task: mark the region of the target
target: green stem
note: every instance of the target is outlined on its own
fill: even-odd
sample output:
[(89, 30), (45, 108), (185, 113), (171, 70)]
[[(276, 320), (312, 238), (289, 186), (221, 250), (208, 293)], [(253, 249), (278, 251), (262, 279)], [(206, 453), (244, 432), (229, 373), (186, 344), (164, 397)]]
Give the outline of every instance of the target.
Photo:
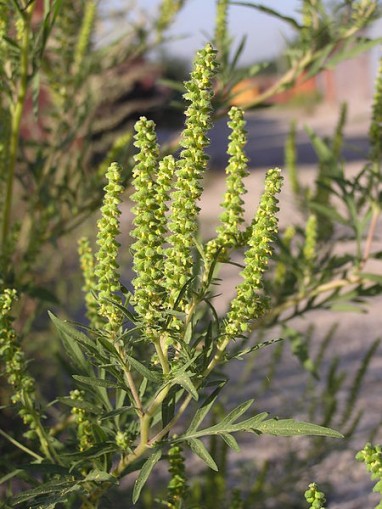
[(29, 42), (31, 27), (31, 18), (36, 2), (32, 2), (27, 8), (24, 20), (25, 23), (21, 42), (20, 77), (18, 92), (16, 102), (12, 110), (11, 130), (9, 146), (9, 163), (7, 175), (6, 192), (3, 215), (2, 238), (2, 242), (3, 250), (5, 250), (7, 239), (10, 227), (10, 218), (12, 206), (14, 178), (20, 134), (21, 123), (28, 86), (29, 49)]

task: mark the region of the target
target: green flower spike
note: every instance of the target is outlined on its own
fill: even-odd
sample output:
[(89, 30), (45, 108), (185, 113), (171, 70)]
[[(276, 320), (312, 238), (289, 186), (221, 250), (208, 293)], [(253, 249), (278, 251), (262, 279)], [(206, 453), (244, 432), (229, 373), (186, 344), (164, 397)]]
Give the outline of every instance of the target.
[(226, 258), (228, 248), (240, 245), (242, 240), (242, 234), (240, 231), (240, 226), (244, 221), (244, 202), (241, 196), (247, 192), (242, 180), (249, 174), (247, 165), (248, 159), (245, 154), (244, 149), (247, 140), (246, 138), (245, 123), (243, 111), (239, 108), (233, 107), (229, 112), (230, 121), (228, 122), (231, 132), (229, 137), (230, 141), (227, 152), (230, 156), (229, 162), (226, 171), (227, 176), (226, 181), (227, 188), (222, 205), (224, 211), (220, 218), (221, 225), (217, 228), (218, 236), (207, 244), (206, 251), (206, 256), (207, 264), (215, 256), (217, 251), (221, 249), (219, 257)]
[(379, 67), (375, 87), (375, 92), (373, 101), (371, 125), (370, 126), (369, 133), (371, 149), (371, 159), (376, 162), (379, 162), (382, 155), (382, 57), (379, 63)]
[(78, 38), (77, 43), (74, 54), (74, 66), (76, 70), (79, 70), (91, 42), (91, 37), (97, 13), (97, 2), (92, 0), (85, 2), (85, 7), (83, 15), (83, 19)]
[(180, 505), (188, 490), (185, 467), (185, 461), (183, 455), (183, 451), (180, 445), (175, 444), (168, 450), (169, 472), (171, 474), (171, 478), (168, 484), (167, 491), (167, 507), (170, 509), (176, 509), (182, 506)]
[[(371, 479), (377, 481), (377, 484), (374, 486), (373, 491), (382, 494), (382, 446), (380, 445), (374, 446), (368, 442), (361, 451), (356, 454), (356, 460), (364, 462), (368, 471), (371, 475)], [(382, 509), (382, 500), (381, 500), (375, 509)]]
[(185, 85), (187, 92), (184, 96), (190, 104), (185, 113), (186, 117), (185, 127), (180, 143), (182, 149), (177, 166), (175, 188), (172, 194), (172, 201), (169, 228), (171, 234), (168, 240), (170, 245), (166, 253), (165, 273), (169, 307), (173, 307), (184, 285), (193, 275), (193, 263), (192, 250), (195, 244), (194, 238), (198, 231), (197, 223), (199, 210), (197, 203), (200, 198), (202, 191), (201, 179), (207, 165), (208, 157), (205, 153), (205, 149), (209, 142), (206, 132), (211, 128), (211, 106), (213, 78), (217, 70), (216, 51), (208, 43), (205, 48), (197, 53), (191, 78)]
[[(274, 272), (274, 283), (279, 287), (283, 285), (285, 281), (287, 275), (288, 269), (287, 265), (282, 261), (279, 261), (276, 265)], [(285, 230), (282, 239), (282, 243), (289, 252), (291, 250), (292, 242), (296, 234), (296, 230), (293, 225), (289, 225)]]
[(313, 267), (314, 262), (316, 257), (317, 239), (317, 219), (315, 215), (310, 215), (307, 221), (305, 231), (305, 243), (303, 247), (303, 255), (308, 269)]
[(27, 373), (27, 364), (22, 351), (17, 343), (17, 337), (12, 325), (13, 320), (10, 314), (11, 308), (16, 299), (16, 290), (5, 289), (0, 296), (0, 355), (1, 363), (4, 367), (3, 373), (14, 391), (11, 400), (13, 404), (17, 404), (20, 407), (19, 414), (25, 424), (33, 431), (36, 427), (36, 413), (34, 408), (35, 394), (35, 381)]
[(220, 58), (226, 57), (228, 47), (229, 43), (228, 30), (228, 0), (218, 0), (216, 8), (216, 17), (214, 38), (214, 42), (220, 54)]
[(97, 224), (98, 228), (97, 241), (99, 248), (96, 258), (95, 275), (97, 279), (97, 288), (99, 307), (99, 314), (107, 321), (105, 325), (106, 329), (115, 334), (119, 330), (122, 320), (122, 315), (120, 310), (114, 305), (112, 301), (120, 301), (120, 298), (114, 293), (120, 290), (119, 276), (117, 258), (120, 245), (115, 238), (119, 235), (119, 220), (120, 212), (118, 208), (121, 200), (120, 198), (123, 188), (121, 185), (121, 167), (116, 163), (112, 163), (108, 169), (106, 176), (108, 183), (105, 188), (105, 194), (103, 204), (101, 208), (102, 217)]
[(85, 294), (86, 311), (86, 315), (90, 323), (93, 328), (98, 328), (102, 326), (102, 322), (99, 320), (98, 313), (98, 304), (94, 295), (96, 291), (95, 264), (94, 256), (91, 249), (89, 241), (85, 236), (78, 241), (78, 250), (81, 268), (84, 280), (84, 283), (82, 289)]
[(326, 500), (324, 493), (319, 491), (316, 483), (312, 483), (309, 485), (309, 489), (305, 492), (305, 497), (306, 501), (310, 504), (310, 509), (325, 509), (324, 504), (325, 506)]
[(271, 245), (278, 230), (277, 214), (278, 210), (276, 194), (281, 190), (282, 179), (279, 169), (270, 169), (267, 174), (265, 182), (265, 189), (251, 229), (251, 234), (248, 242), (249, 248), (245, 255), (245, 267), (241, 274), (244, 280), (237, 286), (237, 295), (232, 302), (225, 325), (224, 337), (233, 338), (249, 331), (249, 321), (260, 318), (265, 312), (267, 308), (267, 303), (265, 299), (259, 292), (262, 288), (262, 276), (266, 269), (273, 251)]
[(158, 38), (160, 38), (165, 30), (166, 30), (173, 21), (175, 17), (184, 4), (186, 0), (162, 0), (159, 9), (159, 13), (157, 19), (156, 27), (158, 35)]
[(154, 331), (153, 326), (158, 327), (163, 319), (163, 297), (164, 258), (163, 245), (165, 241), (167, 203), (175, 166), (174, 158), (170, 156), (165, 157), (159, 164), (159, 170), (157, 169), (159, 151), (155, 131), (155, 123), (142, 117), (136, 124), (135, 146), (140, 150), (135, 157), (136, 164), (133, 173), (133, 182), (136, 192), (132, 195), (132, 199), (136, 204), (133, 210), (135, 216), (134, 221), (135, 228), (131, 234), (136, 240), (132, 247), (133, 255), (133, 268), (136, 274), (133, 284), (135, 289), (134, 299), (136, 309), (146, 324), (146, 331), (150, 337)]
[[(77, 436), (79, 444), (79, 450), (84, 451), (94, 445), (94, 439), (91, 424), (88, 418), (87, 413), (83, 408), (77, 407), (72, 407), (71, 413), (77, 426)], [(85, 392), (77, 389), (70, 392), (70, 400), (75, 401), (84, 402)]]

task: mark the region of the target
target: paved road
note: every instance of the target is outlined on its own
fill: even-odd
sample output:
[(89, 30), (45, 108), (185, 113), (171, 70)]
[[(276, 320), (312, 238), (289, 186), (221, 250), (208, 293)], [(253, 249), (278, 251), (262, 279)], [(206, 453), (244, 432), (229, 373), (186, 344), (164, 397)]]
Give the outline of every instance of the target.
[[(247, 122), (248, 140), (247, 151), (251, 168), (283, 166), (284, 162), (284, 145), (291, 120), (298, 113), (290, 111), (278, 111), (273, 110), (251, 113), (247, 114)], [(317, 163), (317, 158), (309, 140), (308, 136), (304, 130), (304, 124), (312, 126), (319, 135), (326, 136), (333, 132), (336, 121), (336, 108), (329, 112), (325, 109), (321, 115), (306, 115), (298, 122), (297, 141), (298, 162), (303, 165)], [(352, 121), (347, 127), (343, 155), (346, 161), (356, 161), (365, 159), (368, 149), (367, 132), (368, 128), (367, 121), (362, 117)], [(229, 132), (225, 119), (219, 121), (210, 133), (211, 145), (209, 152), (211, 159), (211, 168), (218, 170), (225, 167), (227, 160), (226, 149)]]

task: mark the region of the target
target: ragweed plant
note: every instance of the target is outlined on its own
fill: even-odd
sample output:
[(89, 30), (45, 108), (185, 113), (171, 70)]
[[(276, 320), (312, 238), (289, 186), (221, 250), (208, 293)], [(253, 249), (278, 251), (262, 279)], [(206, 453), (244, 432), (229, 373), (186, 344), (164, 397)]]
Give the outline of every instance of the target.
[[(153, 123), (142, 117), (136, 125), (135, 143), (138, 151), (135, 157), (133, 206), (134, 220), (133, 267), (135, 274), (132, 293), (125, 302), (121, 296), (117, 262), (121, 185), (121, 169), (113, 162), (106, 173), (107, 183), (98, 228), (98, 253), (93, 257), (86, 242), (82, 242), (81, 261), (85, 274), (88, 312), (93, 321), (83, 331), (51, 315), (69, 356), (74, 387), (68, 396), (60, 397), (52, 405), (70, 409), (62, 420), (35, 438), (31, 454), (40, 459), (32, 472), (18, 468), (8, 479), (21, 474), (34, 485), (31, 489), (16, 495), (12, 503), (49, 508), (61, 503), (88, 509), (98, 507), (103, 496), (124, 477), (135, 471), (139, 471), (132, 493), (133, 504), (137, 502), (153, 468), (162, 459), (169, 459), (172, 480), (169, 485), (167, 507), (180, 507), (187, 489), (181, 450), (190, 450), (214, 471), (219, 467), (201, 439), (211, 436), (220, 437), (231, 449), (240, 450), (234, 434), (241, 432), (287, 436), (308, 434), (338, 438), (342, 435), (328, 428), (291, 419), (270, 418), (267, 412), (248, 413), (254, 400), (245, 401), (211, 424), (208, 417), (226, 382), (216, 371), (228, 361), (230, 345), (256, 330), (256, 323), (269, 312), (262, 279), (272, 256), (272, 244), (277, 233), (278, 196), (282, 181), (279, 168), (269, 170), (265, 178), (265, 189), (253, 222), (237, 238), (232, 231), (243, 223), (241, 195), (246, 191), (239, 181), (246, 174), (242, 114), (237, 108), (231, 112), (230, 168), (225, 203), (226, 210), (216, 238), (223, 239), (226, 261), (236, 247), (245, 247), (244, 266), (235, 296), (225, 316), (218, 318), (211, 295), (216, 278), (211, 267), (211, 250), (198, 239), (198, 202), (202, 191), (201, 180), (207, 166), (207, 130), (210, 126), (213, 79), (216, 68), (216, 55), (210, 44), (197, 54), (185, 97), (189, 104), (179, 157), (168, 156), (161, 161)], [(215, 266), (220, 253), (218, 249), (212, 257)]]

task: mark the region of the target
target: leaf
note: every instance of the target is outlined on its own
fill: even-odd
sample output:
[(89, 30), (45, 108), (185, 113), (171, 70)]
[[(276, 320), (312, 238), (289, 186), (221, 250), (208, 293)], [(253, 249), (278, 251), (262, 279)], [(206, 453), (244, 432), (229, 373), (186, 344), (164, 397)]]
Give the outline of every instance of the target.
[(59, 300), (57, 298), (49, 289), (42, 287), (31, 285), (26, 285), (23, 289), (27, 295), (32, 296), (30, 297), (36, 298), (42, 301), (57, 305), (59, 304)]
[(223, 419), (218, 425), (223, 427), (227, 424), (231, 424), (236, 421), (239, 417), (245, 413), (253, 403), (254, 401), (255, 400), (251, 399), (239, 405), (234, 409), (225, 417)]
[(0, 478), (0, 485), (15, 477), (24, 472), (24, 470), (22, 469), (16, 469), (11, 472), (7, 474)]
[(81, 482), (86, 482), (90, 481), (95, 482), (111, 482), (114, 484), (118, 484), (118, 479), (114, 476), (110, 474), (107, 472), (96, 469), (92, 470), (91, 470)]
[(200, 440), (194, 439), (188, 439), (187, 442), (193, 452), (202, 459), (202, 461), (206, 463), (212, 470), (217, 471), (218, 471), (218, 468), (215, 462), (210, 454), (204, 445)]
[(222, 433), (220, 436), (230, 448), (238, 452), (240, 451), (240, 448), (235, 438), (231, 435), (227, 433)]
[(376, 282), (382, 284), (382, 276), (381, 274), (377, 274), (361, 272), (359, 275), (361, 278), (366, 280)]
[(320, 214), (321, 214), (341, 224), (346, 225), (348, 221), (347, 220), (347, 219), (340, 215), (334, 207), (326, 206), (323, 205), (316, 202), (311, 202), (308, 206)]
[(102, 413), (102, 408), (96, 406), (86, 401), (75, 400), (69, 397), (58, 397), (57, 399), (60, 403), (64, 404), (73, 408), (80, 408), (87, 411), (88, 412), (97, 415)]
[(120, 384), (108, 380), (85, 376), (76, 375), (72, 375), (73, 378), (78, 381), (87, 385), (101, 387), (113, 389), (111, 388), (121, 388)]
[(133, 495), (132, 500), (134, 505), (138, 501), (142, 489), (155, 465), (157, 464), (161, 457), (162, 453), (160, 448), (153, 453), (143, 465), (141, 469), (138, 477), (134, 484)]
[(99, 417), (99, 421), (107, 420), (108, 419), (113, 418), (116, 416), (134, 411), (134, 408), (131, 406), (123, 406), (119, 408), (118, 408), (107, 413)]
[(178, 384), (182, 386), (196, 401), (200, 398), (197, 391), (189, 376), (185, 373), (183, 373), (174, 378), (173, 382)]
[(58, 493), (65, 489), (70, 489), (78, 486), (77, 481), (64, 479), (66, 480), (55, 480), (47, 482), (37, 487), (30, 490), (25, 491), (14, 498), (14, 504), (16, 505), (34, 498), (38, 496), (55, 493)]
[(262, 433), (278, 436), (298, 436), (305, 435), (324, 436), (334, 438), (343, 438), (342, 434), (332, 429), (310, 423), (299, 421), (292, 419), (269, 419), (257, 425), (256, 430)]
[(277, 11), (271, 8), (265, 6), (261, 4), (257, 4), (252, 2), (232, 1), (234, 2), (230, 2), (230, 5), (235, 5), (255, 8), (260, 11), (275, 17), (289, 24), (294, 28), (298, 30), (302, 28), (297, 22), (294, 18), (284, 15)]
[(189, 434), (196, 430), (204, 419), (206, 415), (207, 415), (214, 404), (218, 396), (222, 389), (225, 382), (224, 382), (213, 391), (205, 400), (200, 407), (196, 412), (186, 433)]
[(140, 362), (132, 357), (128, 355), (126, 355), (126, 357), (130, 365), (139, 373), (145, 378), (152, 382), (157, 383), (162, 381), (161, 377), (159, 373), (149, 369)]
[(328, 60), (325, 66), (328, 69), (332, 69), (336, 67), (342, 61), (354, 58), (360, 54), (378, 45), (382, 42), (382, 38), (371, 39), (359, 37), (354, 41), (353, 39), (351, 45), (346, 45), (342, 51), (336, 52), (334, 56)]
[(48, 311), (50, 317), (58, 332), (66, 350), (69, 356), (79, 370), (87, 374), (89, 371), (89, 365), (83, 354), (81, 349), (78, 344), (78, 342), (85, 341), (89, 341), (87, 337), (66, 322), (61, 320)]

